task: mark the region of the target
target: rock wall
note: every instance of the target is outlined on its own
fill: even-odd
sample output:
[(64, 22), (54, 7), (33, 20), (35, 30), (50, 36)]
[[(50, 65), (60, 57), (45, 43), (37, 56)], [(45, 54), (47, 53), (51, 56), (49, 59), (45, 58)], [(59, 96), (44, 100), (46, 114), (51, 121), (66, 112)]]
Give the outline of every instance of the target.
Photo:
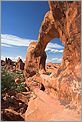
[(43, 70), (43, 73), (45, 71), (45, 67), (46, 55), (45, 51), (44, 50), (42, 54), (41, 52), (39, 56), (35, 56), (37, 55), (34, 53), (35, 46), (38, 44), (35, 42), (31, 42), (27, 51), (26, 56), (26, 60), (24, 69), (24, 73), (26, 78), (31, 77), (37, 73), (38, 73), (39, 70)]
[[(49, 1), (50, 11), (47, 12), (42, 23), (39, 34), (38, 38), (38, 42), (37, 42), (32, 50), (28, 49), (26, 57), (25, 72), (26, 77), (33, 76), (35, 73), (36, 75), (37, 70), (39, 71), (41, 64), (43, 64), (41, 68), (45, 69), (45, 65), (46, 55), (44, 52), (47, 45), (52, 39), (56, 37), (60, 38), (62, 42), (64, 45), (64, 50), (63, 55), (62, 62), (55, 77), (54, 82), (57, 82), (57, 88), (59, 99), (67, 101), (71, 101), (76, 104), (78, 104), (78, 101), (80, 97), (80, 57), (80, 35), (81, 27), (80, 29), (81, 21), (81, 2), (79, 1), (57, 1)], [(42, 63), (41, 59), (44, 61)], [(34, 74), (31, 72), (32, 70), (34, 73)], [(76, 100), (76, 103), (73, 101)], [(38, 59), (37, 61), (36, 63), (36, 59)], [(45, 58), (42, 58), (43, 56)], [(55, 85), (54, 87), (56, 87)], [(28, 76), (27, 75), (28, 73)]]

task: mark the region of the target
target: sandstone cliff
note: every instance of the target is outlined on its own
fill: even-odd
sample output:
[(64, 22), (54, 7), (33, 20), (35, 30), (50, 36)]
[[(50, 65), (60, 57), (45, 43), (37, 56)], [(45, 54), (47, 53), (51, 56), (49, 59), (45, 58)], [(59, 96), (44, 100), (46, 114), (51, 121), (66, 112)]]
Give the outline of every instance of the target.
[[(81, 82), (80, 75), (80, 46), (80, 35), (81, 27), (80, 29), (81, 21), (81, 3), (80, 1), (74, 2), (76, 1), (69, 1), (65, 2), (55, 1), (49, 1), (49, 3), (50, 11), (47, 12), (42, 23), (39, 34), (38, 39), (38, 41), (30, 52), (28, 48), (26, 59), (25, 69), (25, 73), (26, 77), (32, 76), (36, 74), (37, 70), (39, 73), (40, 66), (42, 65), (41, 69), (45, 70), (45, 62), (46, 58), (45, 49), (47, 45), (52, 39), (56, 37), (60, 38), (62, 42), (64, 45), (64, 50), (63, 54), (62, 61), (61, 65), (59, 66), (56, 74), (52, 76), (54, 80), (50, 80), (49, 85), (51, 85), (56, 91), (58, 95), (59, 100), (68, 103), (72, 103), (70, 104), (73, 108), (74, 105), (77, 109), (79, 105), (80, 107), (80, 80)], [(43, 83), (46, 88), (45, 82), (43, 82)], [(34, 74), (31, 72), (32, 70), (34, 73)], [(37, 58), (37, 63), (36, 61)]]

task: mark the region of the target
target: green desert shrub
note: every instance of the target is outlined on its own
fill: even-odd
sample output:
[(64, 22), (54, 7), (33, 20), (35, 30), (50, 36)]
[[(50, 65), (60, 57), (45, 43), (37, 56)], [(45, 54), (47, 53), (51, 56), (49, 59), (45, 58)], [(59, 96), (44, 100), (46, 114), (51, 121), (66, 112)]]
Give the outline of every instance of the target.
[(25, 89), (26, 85), (24, 84), (19, 84), (16, 89), (17, 92), (26, 92), (28, 90)]
[(46, 75), (50, 75), (52, 73), (50, 72), (46, 72)]
[(15, 82), (13, 78), (10, 73), (5, 70), (4, 69), (1, 73), (1, 91), (8, 90), (12, 90), (13, 89), (12, 86), (16, 87), (15, 86)]
[[(21, 73), (16, 72), (18, 73), (14, 72), (10, 72), (3, 68), (1, 70), (1, 90), (2, 92), (6, 90), (9, 91), (13, 90), (19, 92), (21, 92), (26, 91), (25, 86), (27, 86), (23, 83), (25, 80), (24, 75), (25, 74)], [(16, 78), (19, 78), (20, 82), (19, 84), (16, 84), (15, 81)]]

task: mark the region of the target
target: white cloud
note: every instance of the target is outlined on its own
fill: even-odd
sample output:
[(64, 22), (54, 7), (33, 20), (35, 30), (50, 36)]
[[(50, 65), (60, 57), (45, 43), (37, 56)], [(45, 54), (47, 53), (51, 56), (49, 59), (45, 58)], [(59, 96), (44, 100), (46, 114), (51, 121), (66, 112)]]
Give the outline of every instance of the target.
[(56, 43), (54, 44), (50, 42), (50, 44), (49, 42), (45, 50), (45, 51), (49, 51), (55, 53), (62, 53), (63, 51), (63, 49), (64, 47)]
[(5, 57), (3, 56), (1, 56), (1, 60), (5, 60)]
[(50, 62), (57, 63), (61, 63), (62, 59), (63, 58), (51, 58), (53, 59), (47, 58), (46, 63)]
[[(38, 40), (26, 39), (15, 36), (7, 34), (1, 34), (1, 46), (8, 47), (10, 48), (14, 46), (21, 46), (28, 47), (30, 43), (30, 42), (35, 41), (36, 41)], [(64, 47), (56, 43), (53, 43), (49, 42), (45, 50), (45, 51), (49, 51), (55, 53), (62, 53), (64, 48)], [(51, 59), (47, 58), (47, 62), (51, 61), (54, 62), (61, 62), (61, 58), (53, 58)], [(23, 57), (19, 56), (15, 57), (7, 57), (9, 58), (16, 61), (18, 58), (19, 57), (23, 60), (25, 60)], [(5, 59), (5, 57), (3, 56), (1, 56), (1, 59)]]
[(1, 43), (1, 46), (6, 47), (12, 47), (12, 45), (4, 44), (6, 43)]
[(48, 57), (46, 60), (46, 63), (51, 62), (51, 61)]
[(15, 36), (6, 34), (1, 34), (1, 46), (9, 47), (16, 46), (27, 46), (25, 47), (29, 46), (30, 42), (35, 41), (37, 40), (26, 39)]
[(61, 62), (62, 60), (62, 58), (52, 58), (52, 61)]
[(52, 42), (48, 43), (47, 48), (52, 48), (63, 49), (63, 46), (60, 45), (56, 43), (50, 43)]
[(63, 50), (53, 49), (49, 48), (51, 49), (48, 49), (46, 50), (54, 53), (63, 53)]
[[(28, 47), (30, 43), (30, 42), (35, 41), (36, 41), (38, 40), (26, 39), (15, 36), (7, 34), (1, 34), (1, 46), (8, 47), (19, 46), (23, 46)], [(54, 53), (62, 53), (63, 51), (63, 49), (64, 47), (56, 43), (54, 43), (54, 44), (50, 42), (50, 44), (49, 42), (45, 50), (46, 51), (50, 51)], [(62, 50), (59, 50), (60, 49)]]
[(9, 57), (3, 56), (1, 56), (1, 60), (5, 60), (5, 58), (11, 58), (9, 59), (14, 60), (14, 57), (8, 56)]

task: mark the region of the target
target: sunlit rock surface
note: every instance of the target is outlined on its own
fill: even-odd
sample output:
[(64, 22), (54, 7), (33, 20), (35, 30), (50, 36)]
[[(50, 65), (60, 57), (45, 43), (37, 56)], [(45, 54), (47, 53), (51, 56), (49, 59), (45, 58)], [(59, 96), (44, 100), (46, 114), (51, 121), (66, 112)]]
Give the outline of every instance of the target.
[[(39, 73), (41, 78), (42, 78), (42, 81), (41, 81), (45, 88), (45, 91), (41, 93), (43, 93), (43, 98), (41, 99), (45, 99), (47, 103), (47, 101), (44, 96), (45, 93), (49, 95), (50, 93), (54, 94), (53, 96), (57, 95), (57, 99), (64, 105), (67, 105), (67, 108), (72, 109), (73, 109), (78, 112), (80, 112), (80, 85), (81, 81), (80, 74), (80, 46), (80, 35), (81, 27), (80, 29), (81, 24), (80, 19), (81, 21), (81, 2), (79, 1), (75, 2), (71, 1), (63, 2), (65, 1), (58, 2), (60, 1), (49, 1), (50, 12), (49, 10), (44, 17), (44, 19), (40, 28), (38, 39), (38, 41), (39, 42), (35, 43), (34, 42), (29, 45), (29, 48), (26, 55), (25, 72), (26, 79), (27, 78), (31, 77), (36, 74)], [(62, 61), (59, 67), (57, 67), (56, 72), (55, 72), (48, 77), (44, 71), (45, 71), (45, 64), (46, 56), (45, 52), (44, 52), (47, 45), (51, 40), (55, 38), (56, 37), (60, 38), (62, 42), (64, 45), (64, 50), (63, 54)], [(40, 109), (36, 107), (36, 110), (34, 111), (33, 108), (30, 108), (31, 107), (31, 100), (30, 102), (29, 110), (27, 110), (26, 115), (26, 120), (32, 120), (34, 117), (34, 120), (40, 120), (42, 119), (47, 120), (47, 116), (48, 118), (48, 120), (54, 120), (58, 119), (56, 118), (51, 115), (55, 114), (53, 112), (46, 114), (42, 115), (43, 108), (47, 109), (46, 104), (42, 106), (41, 105), (43, 104), (40, 104), (41, 108)], [(60, 109), (60, 113), (64, 114), (64, 119), (66, 120), (66, 117), (68, 118), (67, 120), (71, 120), (70, 119), (74, 120), (75, 116), (76, 116), (76, 119), (80, 120), (80, 115), (78, 119), (77, 115), (71, 115), (69, 112), (62, 113), (63, 108), (61, 111)], [(34, 99), (33, 105), (35, 107), (39, 101), (40, 101), (38, 97)], [(32, 111), (31, 110), (35, 112), (32, 112), (34, 113), (28, 115), (28, 111)], [(62, 117), (59, 116), (58, 120), (59, 119), (62, 120), (63, 116), (62, 114)], [(55, 110), (55, 108), (54, 107), (50, 109), (53, 110)], [(70, 117), (67, 117), (68, 114), (70, 115)], [(40, 72), (40, 69), (42, 71), (44, 72)], [(49, 103), (51, 104), (51, 99)], [(40, 112), (37, 112), (37, 108), (38, 110)], [(55, 106), (56, 103), (54, 103), (54, 106)], [(48, 111), (50, 112), (50, 110), (47, 110), (48, 113)], [(58, 108), (61, 109), (61, 107)], [(71, 116), (72, 116), (72, 118), (70, 118)]]

